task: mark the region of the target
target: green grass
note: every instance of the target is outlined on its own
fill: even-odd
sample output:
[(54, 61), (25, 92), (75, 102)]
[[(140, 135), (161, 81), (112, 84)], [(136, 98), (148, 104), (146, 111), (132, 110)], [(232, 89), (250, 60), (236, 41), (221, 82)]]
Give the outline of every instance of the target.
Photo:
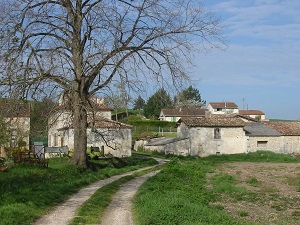
[(228, 224), (241, 224), (228, 215), (224, 213), (224, 211), (218, 207), (213, 207), (208, 204), (217, 199), (211, 191), (206, 188), (206, 173), (211, 172), (211, 166), (205, 162), (196, 159), (182, 160), (175, 159), (161, 172), (144, 183), (139, 190), (133, 204), (134, 205), (135, 219), (139, 225), (158, 224)]
[[(234, 218), (225, 211), (223, 206), (219, 204), (212, 204), (222, 202), (225, 195), (233, 201), (240, 201), (255, 202), (261, 199), (259, 194), (237, 186), (240, 181), (236, 177), (223, 173), (207, 176), (216, 169), (218, 165), (227, 162), (300, 162), (300, 159), (295, 159), (287, 155), (274, 153), (266, 151), (254, 152), (256, 153), (228, 155), (212, 156), (204, 158), (175, 158), (167, 165), (163, 171), (146, 181), (138, 191), (133, 203), (134, 211), (134, 217), (137, 225), (141, 225), (192, 224), (253, 224), (253, 223), (242, 220), (250, 214), (246, 211), (237, 211), (236, 214), (240, 219)], [(260, 186), (260, 181), (250, 177), (247, 182), (253, 186)]]
[(105, 212), (106, 208), (110, 203), (114, 195), (119, 189), (121, 185), (137, 177), (157, 169), (158, 168), (154, 168), (154, 169), (145, 170), (143, 171), (137, 172), (131, 175), (123, 177), (101, 188), (94, 193), (89, 200), (86, 201), (80, 208), (77, 212), (75, 218), (68, 224), (70, 225), (83, 224), (100, 224), (101, 218)]
[[(55, 159), (50, 159), (49, 168), (45, 169), (34, 165), (18, 165), (11, 168), (6, 172), (0, 173), (0, 187), (1, 193), (0, 200), (0, 225), (31, 224), (52, 207), (64, 201), (69, 196), (75, 193), (81, 188), (98, 180), (107, 178), (114, 175), (124, 173), (142, 167), (155, 164), (154, 160), (141, 159), (131, 157), (125, 159), (123, 164), (118, 162), (114, 162), (110, 160), (100, 161), (102, 160), (94, 161), (94, 171), (88, 170), (84, 172), (80, 172), (75, 166), (67, 162), (68, 159), (63, 158)], [(126, 161), (126, 167), (124, 164)]]
[(203, 160), (216, 163), (233, 162), (272, 162), (276, 163), (293, 162), (300, 162), (300, 158), (292, 158), (290, 155), (286, 154), (277, 154), (273, 152), (269, 151), (258, 151), (256, 152), (245, 153), (239, 154), (225, 155), (220, 155), (218, 156), (214, 155), (204, 158), (203, 159)]

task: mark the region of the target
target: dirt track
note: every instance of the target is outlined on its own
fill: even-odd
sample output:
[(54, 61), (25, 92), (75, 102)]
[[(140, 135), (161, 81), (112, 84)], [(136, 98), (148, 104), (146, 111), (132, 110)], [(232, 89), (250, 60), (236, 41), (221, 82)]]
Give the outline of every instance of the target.
[[(122, 177), (133, 174), (133, 173), (151, 168), (156, 167), (157, 165), (152, 166), (133, 171), (123, 174), (111, 177), (107, 179), (96, 182), (81, 190), (76, 194), (70, 197), (67, 201), (56, 207), (38, 220), (34, 225), (67, 225), (72, 219), (75, 215), (76, 212), (83, 203), (88, 199), (100, 188)], [(156, 174), (155, 173), (151, 173), (142, 177), (132, 182), (136, 182), (140, 185), (150, 176)], [(166, 161), (162, 159), (156, 159), (159, 163), (158, 165), (165, 163)], [(131, 185), (131, 190), (129, 189), (132, 194), (133, 188), (137, 189), (138, 186)], [(130, 201), (130, 198), (127, 199)], [(126, 207), (130, 204), (127, 204)], [(113, 224), (109, 223), (111, 225)], [(121, 223), (116, 223), (119, 224)]]

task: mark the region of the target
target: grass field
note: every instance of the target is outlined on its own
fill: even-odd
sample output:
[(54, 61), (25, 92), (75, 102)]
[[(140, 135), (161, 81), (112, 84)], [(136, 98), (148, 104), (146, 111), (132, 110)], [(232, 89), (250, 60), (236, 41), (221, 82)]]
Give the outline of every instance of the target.
[(161, 224), (159, 225), (170, 224), (190, 225), (197, 224), (290, 224), (299, 224), (300, 218), (300, 159), (295, 159), (287, 155), (275, 154), (271, 152), (257, 152), (245, 154), (213, 156), (201, 159), (197, 158), (175, 158), (168, 164), (164, 170), (154, 177), (149, 179), (139, 190), (134, 202), (134, 213), (137, 225)]
[[(178, 224), (182, 225), (207, 224), (299, 224), (300, 218), (300, 158), (293, 158), (289, 155), (277, 154), (270, 152), (257, 152), (256, 153), (229, 155), (211, 156), (206, 158), (178, 157), (170, 157), (171, 161), (162, 167), (162, 171), (144, 183), (139, 190), (133, 202), (134, 217), (137, 225), (151, 225)], [(50, 166), (47, 170), (33, 166), (20, 165), (0, 174), (1, 195), (0, 210), (0, 225), (21, 224), (30, 224), (52, 207), (58, 204), (84, 186), (101, 179), (154, 163), (146, 160), (142, 158), (127, 158), (127, 167), (111, 161), (98, 161), (98, 170), (80, 173), (74, 166), (67, 163), (65, 159), (54, 159), (50, 161)], [(78, 218), (73, 220), (71, 224), (97, 224), (100, 220), (102, 214), (120, 185), (142, 174), (135, 174), (120, 179), (98, 190), (81, 208), (77, 214)]]
[(52, 207), (64, 201), (69, 196), (75, 193), (81, 188), (98, 180), (107, 178), (114, 175), (124, 173), (142, 167), (155, 164), (156, 160), (147, 160), (139, 158), (132, 158), (125, 158), (123, 163), (111, 159), (94, 161), (94, 171), (88, 170), (84, 172), (80, 172), (75, 166), (67, 162), (67, 158), (50, 159), (49, 168), (43, 168), (33, 165), (17, 165), (4, 172), (0, 172), (0, 200), (0, 225), (22, 225), (31, 224), (38, 218), (44, 214)]

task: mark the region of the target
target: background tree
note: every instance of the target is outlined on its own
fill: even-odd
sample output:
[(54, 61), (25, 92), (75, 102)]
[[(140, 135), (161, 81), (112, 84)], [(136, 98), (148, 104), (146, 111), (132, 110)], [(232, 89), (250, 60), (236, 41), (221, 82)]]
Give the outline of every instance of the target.
[(150, 97), (144, 107), (144, 115), (148, 118), (153, 117), (151, 118), (158, 119), (159, 116), (162, 108), (172, 108), (173, 106), (171, 98), (169, 94), (162, 88), (161, 88)]
[(53, 112), (55, 109), (57, 105), (51, 98), (44, 98), (40, 101), (33, 101), (31, 102), (30, 123), (30, 137), (32, 141), (41, 141), (48, 138), (48, 121), (49, 117)]
[(140, 81), (155, 80), (162, 82), (171, 81), (175, 86), (178, 79), (189, 78), (185, 75), (184, 66), (190, 60), (189, 53), (193, 50), (200, 51), (223, 45), (220, 22), (197, 1), (189, 0), (143, 0), (139, 1), (125, 0), (62, 0), (48, 1), (26, 0), (0, 0), (1, 7), (0, 12), (0, 60), (2, 77), (0, 79), (1, 90), (12, 96), (18, 96), (25, 99), (37, 95), (47, 95), (54, 91), (63, 91), (69, 99), (68, 103), (73, 114), (74, 136), (74, 155), (72, 159), (73, 163), (82, 166), (87, 166), (86, 148), (87, 144), (87, 111), (92, 110), (89, 98), (114, 82), (124, 80), (133, 88), (141, 88)]
[(183, 90), (177, 95), (176, 95), (174, 99), (174, 103), (176, 108), (200, 108), (204, 106), (205, 106), (206, 102), (201, 99), (201, 95), (199, 90), (195, 88), (191, 87), (193, 86), (191, 84), (189, 87)]
[(142, 110), (144, 108), (145, 104), (145, 102), (143, 98), (139, 95), (137, 99), (135, 100), (133, 109), (136, 110)]

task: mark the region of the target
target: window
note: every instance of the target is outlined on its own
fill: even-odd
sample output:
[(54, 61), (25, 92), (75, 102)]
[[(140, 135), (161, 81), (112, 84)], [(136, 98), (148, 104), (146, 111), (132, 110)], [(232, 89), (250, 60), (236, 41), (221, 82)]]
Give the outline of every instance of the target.
[(267, 145), (267, 142), (269, 141), (257, 141), (257, 147), (265, 147), (266, 149)]
[(221, 139), (221, 132), (220, 128), (214, 128), (214, 139)]
[(223, 111), (223, 109), (221, 108), (217, 108), (217, 111)]

